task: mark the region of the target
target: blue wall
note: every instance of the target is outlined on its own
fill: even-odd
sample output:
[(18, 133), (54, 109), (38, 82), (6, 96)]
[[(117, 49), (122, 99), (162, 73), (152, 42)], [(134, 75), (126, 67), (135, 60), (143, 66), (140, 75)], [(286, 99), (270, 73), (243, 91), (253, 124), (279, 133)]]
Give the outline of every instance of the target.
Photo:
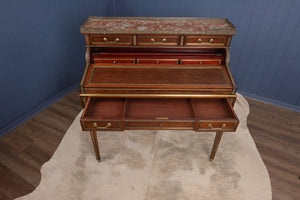
[(88, 16), (169, 16), (192, 17), (227, 17), (237, 28), (237, 35), (232, 39), (231, 54), (231, 67), (239, 90), (250, 95), (300, 110), (300, 22), (300, 1), (294, 0), (162, 0), (91, 0), (87, 1), (81, 0), (72, 1), (60, 0), (43, 1), (37, 0), (9, 0), (0, 2), (0, 22), (1, 26), (0, 37), (0, 58), (1, 62), (0, 77), (1, 96), (0, 101), (1, 108), (0, 115), (0, 136), (14, 127), (20, 122), (46, 106), (73, 88), (77, 87), (84, 69), (84, 40), (79, 31), (79, 27)]

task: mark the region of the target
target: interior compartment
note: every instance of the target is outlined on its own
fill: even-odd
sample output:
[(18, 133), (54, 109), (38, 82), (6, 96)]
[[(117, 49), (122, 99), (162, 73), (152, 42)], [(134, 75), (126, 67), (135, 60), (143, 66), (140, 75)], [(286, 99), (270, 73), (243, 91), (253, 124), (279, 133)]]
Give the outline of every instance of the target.
[(120, 98), (89, 98), (87, 105), (83, 114), (83, 119), (94, 120), (92, 119), (103, 120), (158, 120), (196, 120), (194, 121), (203, 120), (232, 120), (236, 121), (237, 118), (228, 100), (226, 99), (202, 98), (195, 98), (191, 99), (187, 98), (126, 98), (128, 99)]
[(118, 120), (122, 118), (122, 115), (124, 103), (124, 99), (122, 98), (89, 98), (84, 114), (84, 118), (89, 119), (108, 120)]
[(200, 120), (217, 120), (230, 119), (235, 118), (235, 116), (227, 99), (215, 99), (211, 98), (209, 99), (203, 98), (200, 98), (196, 99), (192, 99), (191, 101), (196, 117)]
[(156, 120), (183, 120), (194, 119), (194, 116), (192, 108), (190, 104), (190, 100), (185, 98), (179, 99), (172, 98), (174, 99), (144, 98), (139, 99), (137, 98), (128, 98), (126, 104), (125, 115), (124, 115), (126, 119), (133, 119)]

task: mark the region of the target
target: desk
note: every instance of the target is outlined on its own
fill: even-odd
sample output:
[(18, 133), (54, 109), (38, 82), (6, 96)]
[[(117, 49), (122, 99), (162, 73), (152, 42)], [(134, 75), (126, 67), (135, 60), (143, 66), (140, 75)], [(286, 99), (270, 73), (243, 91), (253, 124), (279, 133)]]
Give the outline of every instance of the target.
[(229, 67), (230, 56), (229, 51), (231, 39), (237, 29), (226, 19), (222, 18), (139, 18), (89, 17), (80, 28), (85, 37), (86, 47), (86, 66), (81, 83), (81, 101), (84, 109), (81, 119), (82, 130), (90, 132), (97, 160), (101, 158), (96, 133), (100, 131), (147, 130), (190, 130), (207, 132), (211, 131), (217, 132), (210, 157), (213, 161), (223, 133), (235, 131), (238, 125), (239, 121), (233, 109), (236, 98), (236, 86)]

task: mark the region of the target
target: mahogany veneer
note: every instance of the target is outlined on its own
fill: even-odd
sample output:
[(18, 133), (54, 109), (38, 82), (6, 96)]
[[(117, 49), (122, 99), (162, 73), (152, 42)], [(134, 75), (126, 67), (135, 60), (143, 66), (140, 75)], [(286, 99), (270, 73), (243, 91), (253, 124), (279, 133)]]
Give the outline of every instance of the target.
[(237, 29), (226, 19), (220, 18), (119, 18), (89, 17), (81, 27), (81, 33), (85, 34), (86, 46), (86, 67), (81, 84), (81, 99), (84, 110), (81, 119), (81, 123), (83, 131), (90, 131), (97, 160), (100, 160), (100, 155), (96, 131), (105, 131), (140, 130), (151, 129), (209, 131), (217, 132), (210, 159), (213, 160), (223, 132), (235, 131), (239, 121), (232, 107), (236, 98), (236, 86), (229, 67), (230, 56), (229, 49), (231, 39)]

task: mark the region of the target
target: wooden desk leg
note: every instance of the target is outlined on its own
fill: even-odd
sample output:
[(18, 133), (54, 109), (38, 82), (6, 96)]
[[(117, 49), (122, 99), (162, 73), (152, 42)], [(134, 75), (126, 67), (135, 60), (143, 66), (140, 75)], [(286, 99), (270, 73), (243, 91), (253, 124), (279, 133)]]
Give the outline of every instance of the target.
[(212, 151), (210, 157), (210, 161), (214, 160), (215, 155), (217, 151), (219, 144), (223, 134), (223, 132), (216, 132), (216, 136), (215, 137), (213, 146)]
[(91, 138), (93, 143), (94, 150), (96, 157), (96, 159), (100, 162), (101, 159), (100, 154), (98, 142), (97, 135), (96, 131), (90, 131)]

